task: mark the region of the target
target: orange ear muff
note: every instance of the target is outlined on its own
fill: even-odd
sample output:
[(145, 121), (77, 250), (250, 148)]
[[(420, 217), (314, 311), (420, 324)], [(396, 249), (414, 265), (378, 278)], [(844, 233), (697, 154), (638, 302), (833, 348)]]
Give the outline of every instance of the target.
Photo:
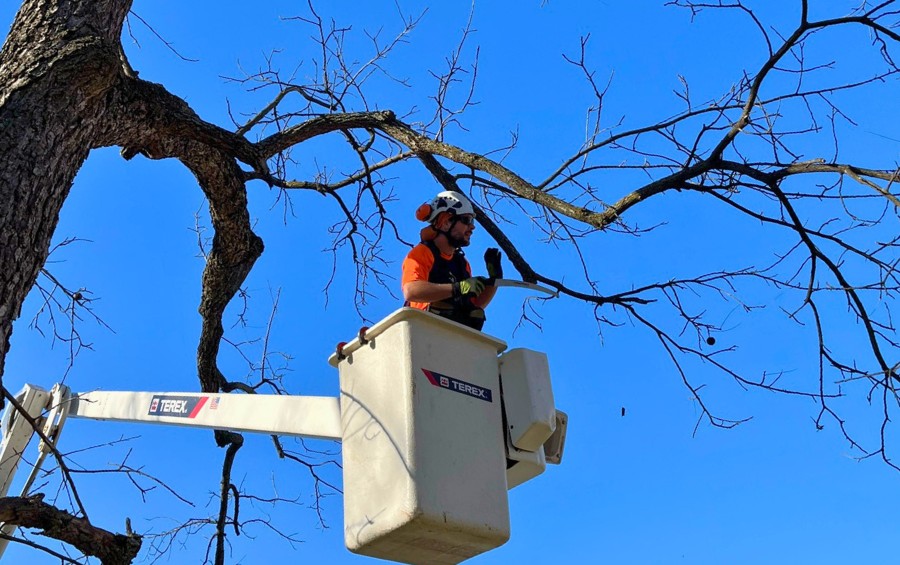
[(416, 219), (420, 221), (427, 221), (431, 215), (432, 211), (432, 206), (428, 203), (424, 203), (418, 207), (415, 214)]

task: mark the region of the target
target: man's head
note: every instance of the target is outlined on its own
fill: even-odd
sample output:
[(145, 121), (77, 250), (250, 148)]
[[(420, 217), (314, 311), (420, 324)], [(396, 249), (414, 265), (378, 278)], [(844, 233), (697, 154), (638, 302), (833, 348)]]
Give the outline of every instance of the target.
[(465, 213), (463, 214), (441, 215), (435, 224), (433, 224), (438, 233), (447, 237), (448, 242), (452, 247), (459, 248), (470, 245), (471, 236), (475, 228), (475, 218), (474, 214)]
[(461, 193), (453, 191), (445, 191), (436, 195), (430, 204), (424, 204), (417, 212), (417, 218), (428, 222), (437, 235), (442, 235), (446, 237), (450, 245), (457, 248), (469, 245), (471, 236), (475, 228), (475, 216), (474, 209), (470, 201)]

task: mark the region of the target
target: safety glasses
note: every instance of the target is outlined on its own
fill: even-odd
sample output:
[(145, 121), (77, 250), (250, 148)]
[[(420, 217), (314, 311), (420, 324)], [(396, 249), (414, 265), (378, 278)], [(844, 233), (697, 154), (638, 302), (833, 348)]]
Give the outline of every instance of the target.
[(474, 216), (464, 215), (456, 217), (456, 221), (468, 226), (468, 225), (472, 225), (475, 221), (475, 220)]

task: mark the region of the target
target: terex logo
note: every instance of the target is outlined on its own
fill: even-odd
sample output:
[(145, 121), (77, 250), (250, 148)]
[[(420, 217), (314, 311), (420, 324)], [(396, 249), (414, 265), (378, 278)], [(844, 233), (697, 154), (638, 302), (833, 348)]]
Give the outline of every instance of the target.
[(170, 396), (162, 395), (152, 396), (148, 415), (190, 418), (194, 418), (205, 404), (209, 397)]
[(489, 402), (492, 402), (492, 393), (490, 389), (471, 384), (461, 380), (432, 371), (427, 370), (423, 368), (423, 372), (431, 384), (438, 387), (450, 390)]

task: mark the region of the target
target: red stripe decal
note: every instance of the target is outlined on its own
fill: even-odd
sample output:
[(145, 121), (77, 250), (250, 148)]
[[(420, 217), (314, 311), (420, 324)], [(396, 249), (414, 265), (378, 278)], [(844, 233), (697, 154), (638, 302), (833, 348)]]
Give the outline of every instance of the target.
[(196, 405), (188, 417), (191, 418), (195, 418), (198, 413), (208, 400), (208, 397), (201, 397)]
[(427, 370), (423, 368), (421, 369), (431, 384), (435, 386), (440, 386), (436, 377), (433, 372)]

